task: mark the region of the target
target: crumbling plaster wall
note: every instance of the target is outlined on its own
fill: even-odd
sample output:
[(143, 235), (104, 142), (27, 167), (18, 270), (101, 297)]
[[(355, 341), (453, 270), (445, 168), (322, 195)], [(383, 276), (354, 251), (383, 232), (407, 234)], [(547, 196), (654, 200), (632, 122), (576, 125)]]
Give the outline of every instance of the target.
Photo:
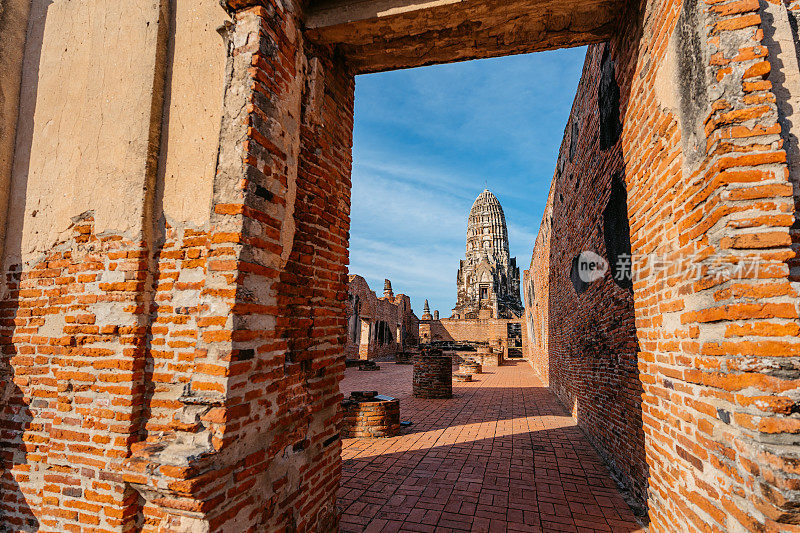
[[(5, 265), (36, 259), (64, 237), (73, 217), (91, 210), (97, 233), (113, 233), (143, 239), (150, 223), (148, 197), (157, 191), (156, 218), (163, 215), (179, 224), (187, 222), (199, 226), (208, 223), (219, 135), (226, 55), (224, 41), (216, 31), (228, 17), (216, 1), (143, 1), (140, 9), (132, 4), (38, 0), (32, 2), (22, 84), (21, 114), (15, 152), (8, 227), (11, 239)], [(154, 179), (158, 160), (161, 166), (158, 185)], [(118, 33), (110, 40), (107, 33), (113, 27)], [(120, 53), (118, 45), (124, 43), (128, 53)]]
[[(143, 239), (145, 194), (154, 184), (152, 145), (161, 117), (161, 97), (163, 76), (156, 73), (163, 68), (165, 39), (168, 22), (163, 6), (151, 0), (141, 0), (132, 5), (115, 2), (33, 0), (28, 27), (8, 217), (8, 236), (5, 257), (5, 266), (39, 259), (59, 241), (69, 237), (66, 233), (73, 218), (88, 211), (93, 211), (97, 233), (116, 233), (132, 240)], [(110, 40), (108, 31), (115, 28), (115, 38)], [(122, 42), (129, 53), (119, 53)]]
[(211, 217), (211, 205), (219, 142), (227, 56), (226, 44), (220, 32), (225, 32), (229, 17), (215, 0), (174, 0), (171, 12), (167, 81), (165, 93), (165, 114), (163, 118), (159, 183), (163, 185), (159, 192), (163, 195), (162, 212), (167, 222), (197, 226), (207, 226)]
[[(353, 78), (324, 49), (304, 48), (295, 4), (277, 2), (255, 7), (230, 2), (228, 14), (213, 0), (122, 3), (83, 0), (34, 3), (28, 30), (10, 212), (12, 216), (4, 260), (4, 297), (0, 303), (2, 492), (0, 521), (18, 530), (65, 530), (88, 526), (111, 530), (177, 531), (292, 528), (329, 530), (335, 527), (334, 499), (339, 461), (338, 404), (346, 272)], [(302, 194), (302, 210), (293, 207), (297, 194)]]

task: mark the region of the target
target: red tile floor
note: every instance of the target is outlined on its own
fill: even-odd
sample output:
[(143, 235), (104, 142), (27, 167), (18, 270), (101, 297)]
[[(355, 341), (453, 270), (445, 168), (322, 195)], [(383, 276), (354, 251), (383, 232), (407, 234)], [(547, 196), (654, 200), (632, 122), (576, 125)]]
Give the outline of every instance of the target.
[(454, 397), (449, 400), (422, 400), (411, 397), (412, 366), (381, 362), (381, 371), (369, 372), (348, 368), (341, 388), (346, 397), (353, 390), (375, 390), (401, 399), (401, 419), (414, 422), (397, 437), (386, 439), (343, 439), (343, 472), (338, 504), (342, 512), (341, 532), (553, 531), (641, 531), (603, 463), (575, 423), (525, 363), (489, 369), (472, 383), (454, 383)]

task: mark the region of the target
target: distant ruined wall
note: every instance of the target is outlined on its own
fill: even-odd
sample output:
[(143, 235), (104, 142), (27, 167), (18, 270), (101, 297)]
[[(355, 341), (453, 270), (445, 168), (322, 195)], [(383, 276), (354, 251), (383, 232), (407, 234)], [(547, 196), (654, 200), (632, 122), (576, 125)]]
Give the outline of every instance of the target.
[[(798, 334), (797, 235), (798, 169), (791, 144), (796, 143), (797, 55), (788, 32), (797, 30), (784, 3), (749, 0), (709, 3), (689, 1), (645, 2), (621, 21), (619, 34), (607, 44), (591, 45), (563, 141), (549, 198), (525, 283), (533, 291), (532, 328), (538, 333), (527, 353), (533, 365), (566, 406), (626, 487), (634, 505), (649, 508), (651, 531), (715, 530), (783, 531), (800, 522), (797, 392), (800, 374)], [(575, 275), (573, 260), (586, 249), (610, 260), (612, 268), (598, 281), (585, 282)], [(614, 281), (616, 260), (626, 252), (628, 227), (633, 261), (633, 287)]]
[[(420, 320), (420, 335), (424, 342), (427, 334), (427, 342), (436, 341), (479, 342), (489, 343), (498, 340), (506, 341), (508, 337), (508, 324), (522, 323), (520, 320), (510, 319), (452, 319), (445, 318), (438, 320)], [(527, 342), (527, 335), (523, 324), (523, 347)]]
[(363, 277), (351, 274), (348, 286), (348, 298), (346, 310), (348, 333), (343, 354), (349, 359), (374, 359), (380, 357), (392, 356), (418, 343), (418, 324), (411, 308), (409, 296), (402, 294), (397, 294), (392, 297), (377, 297)]
[(399, 304), (401, 308), (402, 324), (404, 335), (403, 341), (405, 349), (418, 347), (420, 341), (419, 336), (419, 319), (414, 312), (411, 306), (411, 302), (410, 297), (403, 295), (403, 299)]

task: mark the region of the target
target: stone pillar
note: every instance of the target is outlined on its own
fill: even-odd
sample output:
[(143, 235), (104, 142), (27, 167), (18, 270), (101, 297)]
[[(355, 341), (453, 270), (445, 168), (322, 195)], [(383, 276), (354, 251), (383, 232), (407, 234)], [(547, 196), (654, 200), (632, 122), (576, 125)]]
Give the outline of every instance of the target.
[(387, 298), (393, 298), (394, 294), (392, 288), (391, 282), (389, 279), (385, 279), (384, 288), (384, 297)]
[(491, 346), (478, 346), (476, 353), (476, 359), (485, 367), (496, 367), (501, 365), (500, 356)]
[(480, 362), (469, 360), (461, 362), (459, 370), (462, 373), (477, 375), (482, 373), (482, 365)]
[(358, 358), (364, 360), (369, 359), (371, 342), (372, 327), (370, 321), (361, 319), (360, 338), (358, 349)]

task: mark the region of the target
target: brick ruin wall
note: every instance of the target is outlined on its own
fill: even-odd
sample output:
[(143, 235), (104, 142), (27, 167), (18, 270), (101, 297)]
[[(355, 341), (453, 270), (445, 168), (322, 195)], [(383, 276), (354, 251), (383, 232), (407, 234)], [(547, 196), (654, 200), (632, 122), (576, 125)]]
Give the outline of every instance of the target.
[[(508, 324), (522, 324), (521, 320), (507, 319), (445, 319), (433, 320), (421, 320), (419, 326), (419, 333), (421, 342), (442, 341), (469, 342), (491, 343), (500, 340), (506, 349), (508, 345)], [(523, 323), (522, 332), (522, 338), (523, 350), (527, 343), (527, 334)]]
[(414, 312), (411, 306), (410, 297), (404, 296), (401, 309), (401, 318), (402, 328), (405, 335), (403, 341), (405, 350), (411, 349), (412, 350), (416, 349), (420, 343), (419, 332), (420, 320)]
[[(348, 285), (348, 296), (346, 312), (348, 330), (344, 353), (347, 359), (372, 359), (392, 356), (418, 344), (419, 328), (418, 321), (411, 307), (410, 299), (407, 295), (399, 294), (379, 298), (371, 289), (363, 277), (351, 274)], [(379, 327), (385, 326), (383, 343), (379, 335)]]
[(615, 283), (610, 272), (600, 280), (576, 289), (571, 279), (573, 258), (586, 249), (606, 256), (604, 239), (603, 212), (610, 199), (612, 177), (624, 167), (620, 145), (603, 151), (598, 148), (600, 134), (598, 94), (601, 80), (601, 62), (607, 45), (595, 45), (589, 49), (565, 139), (557, 164), (557, 169), (530, 269), (525, 272), (523, 289), (529, 302), (525, 330), (534, 332), (534, 341), (529, 343), (526, 356), (589, 435), (617, 473), (626, 480), (638, 501), (645, 501), (647, 475), (641, 417), (641, 387), (637, 365), (637, 345), (632, 291)]
[[(275, 530), (331, 530), (337, 522), (334, 499), (340, 479), (339, 383), (345, 367), (340, 348), (344, 343), (354, 79), (327, 51), (303, 42), (295, 9), (285, 2), (237, 10), (219, 37), (212, 25), (208, 38), (220, 43), (223, 109), (208, 154), (212, 171), (179, 179), (169, 166), (186, 155), (169, 143), (180, 137), (169, 117), (181, 114), (179, 91), (164, 99), (180, 69), (181, 36), (168, 36), (169, 15), (146, 1), (139, 16), (153, 31), (133, 40), (113, 15), (133, 12), (132, 6), (118, 6), (99, 31), (120, 24), (118, 47), (154, 54), (147, 76), (157, 84), (138, 107), (154, 114), (141, 122), (141, 143), (118, 155), (119, 161), (142, 161), (126, 178), (141, 185), (121, 189), (122, 205), (140, 210), (128, 219), (132, 227), (124, 233), (109, 230), (109, 209), (97, 202), (62, 228), (58, 241), (21, 256), (17, 233), (5, 240), (6, 268), (0, 308), (0, 456), (2, 460), (0, 520), (14, 531), (79, 531), (90, 526), (104, 531)], [(25, 209), (26, 224), (35, 215), (36, 186), (61, 180), (31, 168), (27, 181), (11, 180), (26, 193), (11, 198), (10, 210)], [(80, 5), (63, 4), (47, 16), (81, 22)], [(187, 88), (195, 105), (214, 85), (207, 78)], [(201, 224), (179, 213), (183, 194), (200, 210)], [(103, 187), (102, 175), (93, 197), (113, 203), (115, 190)], [(209, 56), (186, 52), (202, 73)], [(215, 0), (204, 2), (222, 20), (224, 13)], [(119, 134), (109, 122), (109, 140)], [(172, 17), (196, 15), (178, 10)], [(121, 115), (118, 128), (130, 127)], [(197, 199), (207, 189), (207, 203)]]
[[(191, 38), (219, 40), (213, 28), (171, 35), (168, 22), (199, 19), (188, 12), (164, 12), (169, 2), (96, 0), (105, 20), (86, 26), (85, 2), (32, 2), (29, 38), (33, 50), (23, 67), (20, 116), (4, 247), (2, 299), (0, 303), (0, 479), (2, 520), (19, 530), (77, 531), (86, 526), (108, 531), (267, 530), (333, 530), (341, 460), (339, 382), (344, 370), (354, 77), (340, 55), (305, 40), (293, 2), (227, 0), (231, 14), (219, 57)], [(653, 531), (714, 530), (778, 531), (798, 522), (798, 341), (797, 272), (798, 154), (792, 102), (797, 102), (796, 1), (649, 1), (631, 7), (610, 44), (591, 47), (527, 278), (534, 300), (527, 357), (566, 404), (640, 506), (647, 505)], [(626, 210), (634, 260), (632, 292), (607, 277), (581, 288), (570, 279), (571, 262), (584, 244), (603, 256), (625, 242), (606, 238), (606, 227), (619, 230)], [(92, 62), (124, 93), (108, 100), (71, 37), (88, 33), (87, 42), (104, 43)], [(650, 254), (684, 262), (682, 268), (657, 268), (639, 259)], [(17, 39), (0, 41), (0, 65), (20, 55)], [(222, 66), (193, 84), (180, 83), (185, 72), (205, 72), (214, 57)], [(180, 130), (186, 117), (208, 116), (216, 125)], [(760, 262), (733, 278), (723, 267), (746, 259)], [(19, 0), (0, 13), (0, 30), (10, 13), (24, 19)], [(199, 114), (196, 101), (205, 98), (221, 112)], [(141, 61), (114, 64), (123, 48)], [(86, 98), (67, 98), (63, 80)], [(197, 5), (218, 9), (216, 0), (198, 0)], [(8, 182), (8, 168), (0, 164), (0, 183)], [(189, 148), (197, 138), (212, 144)], [(604, 215), (613, 196), (610, 223)], [(212, 73), (225, 73), (217, 87)]]
[[(570, 411), (623, 485), (634, 507), (648, 511), (652, 531), (715, 530), (783, 531), (800, 522), (797, 407), (800, 366), (798, 355), (797, 215), (798, 197), (797, 136), (791, 109), (798, 101), (797, 26), (781, 1), (741, 1), (729, 2), (644, 2), (641, 12), (627, 16), (618, 35), (607, 44), (590, 46), (563, 142), (539, 234), (523, 284), (526, 301), (527, 359)], [(573, 277), (573, 259), (587, 249), (611, 260), (611, 268), (601, 279), (587, 284)], [(614, 281), (616, 258), (626, 251), (628, 226), (633, 263), (633, 287)]]

